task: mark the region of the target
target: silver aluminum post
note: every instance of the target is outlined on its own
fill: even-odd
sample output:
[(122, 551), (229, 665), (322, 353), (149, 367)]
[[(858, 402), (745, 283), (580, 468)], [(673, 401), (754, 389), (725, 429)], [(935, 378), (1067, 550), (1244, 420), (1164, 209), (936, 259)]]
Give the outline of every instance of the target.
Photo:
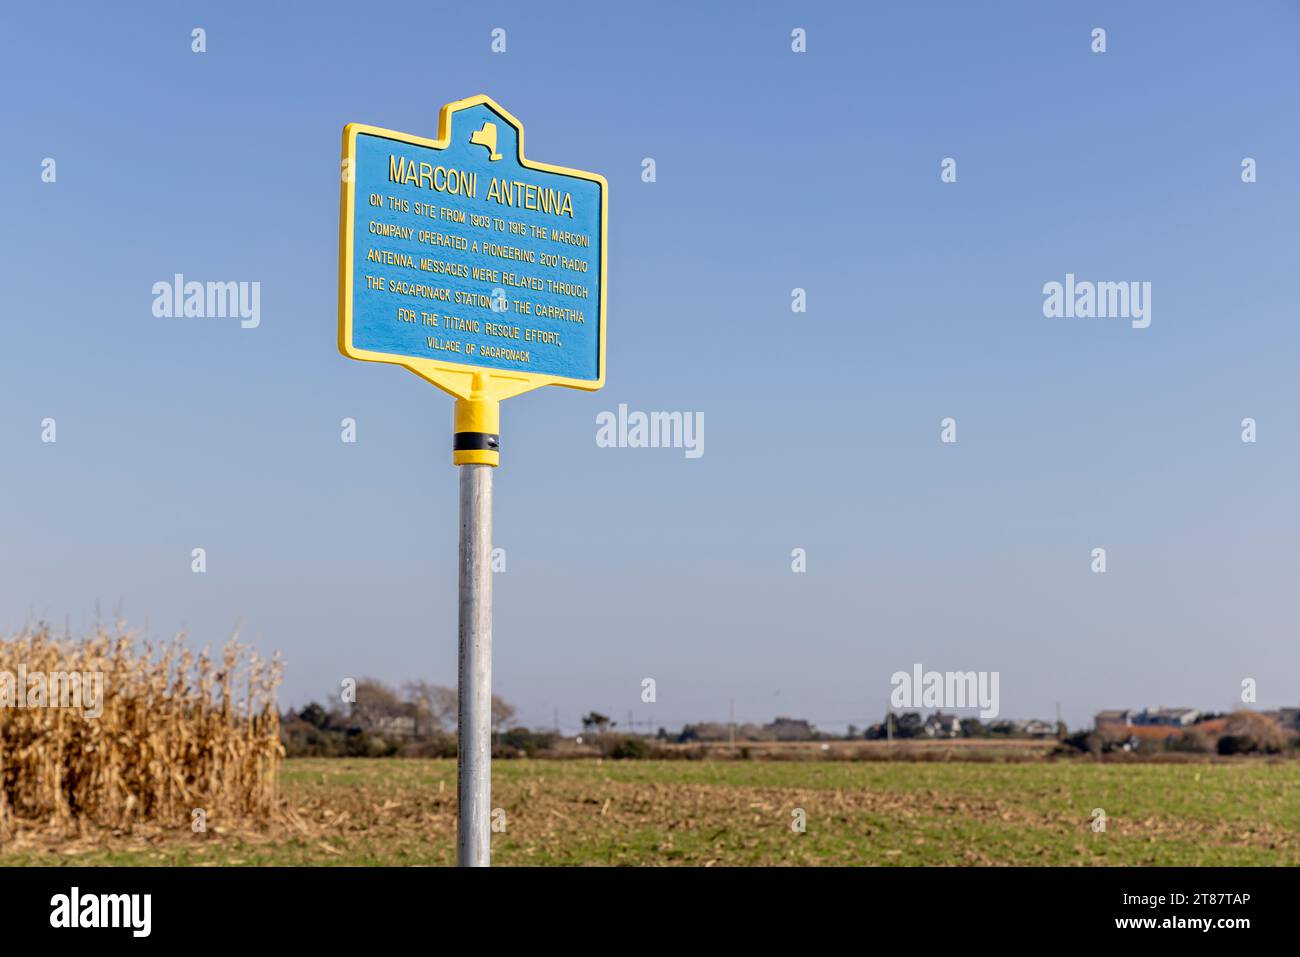
[(459, 557), (458, 802), (457, 866), (490, 866), (490, 813), (492, 598), (491, 544), (492, 540), (492, 465), (464, 464), (459, 466)]

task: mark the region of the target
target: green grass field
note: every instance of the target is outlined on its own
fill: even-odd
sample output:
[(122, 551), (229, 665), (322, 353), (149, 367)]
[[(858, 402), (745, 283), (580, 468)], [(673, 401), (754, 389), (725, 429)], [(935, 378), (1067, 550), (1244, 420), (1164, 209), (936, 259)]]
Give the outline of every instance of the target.
[[(1036, 762), (566, 761), (496, 761), (492, 804), (504, 811), (504, 832), (492, 836), (496, 865), (899, 865), (984, 864), (1093, 865), (1300, 865), (1300, 764), (1247, 761), (1188, 764), (1104, 764), (1079, 761)], [(288, 762), (282, 778), (287, 820), (267, 830), (228, 830), (212, 820), (205, 834), (162, 832), (60, 840), (23, 834), (0, 849), (0, 864), (372, 865), (446, 865), (454, 862), (455, 761), (302, 759)], [(1090, 827), (1095, 807), (1108, 818), (1104, 834)], [(806, 814), (806, 832), (791, 830), (796, 808)]]

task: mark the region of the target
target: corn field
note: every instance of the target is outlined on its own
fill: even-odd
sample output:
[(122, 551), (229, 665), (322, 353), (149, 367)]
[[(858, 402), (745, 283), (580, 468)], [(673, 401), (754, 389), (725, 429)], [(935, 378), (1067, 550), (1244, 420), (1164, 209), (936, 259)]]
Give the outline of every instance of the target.
[[(121, 829), (140, 823), (197, 830), (192, 822), (231, 822), (267, 818), (276, 807), (278, 771), (283, 757), (275, 695), (282, 671), (278, 658), (268, 661), (232, 638), (216, 662), (206, 652), (194, 654), (177, 639), (156, 649), (121, 631), (101, 631), (79, 642), (54, 640), (45, 626), (0, 641), (0, 841), (11, 836), (17, 823), (83, 829), (90, 825)], [(81, 675), (81, 706), (68, 706), (68, 683), (72, 674)], [(38, 689), (43, 679), (49, 687), (48, 697)], [(95, 675), (102, 689), (95, 702)], [(65, 676), (57, 688), (54, 674)]]

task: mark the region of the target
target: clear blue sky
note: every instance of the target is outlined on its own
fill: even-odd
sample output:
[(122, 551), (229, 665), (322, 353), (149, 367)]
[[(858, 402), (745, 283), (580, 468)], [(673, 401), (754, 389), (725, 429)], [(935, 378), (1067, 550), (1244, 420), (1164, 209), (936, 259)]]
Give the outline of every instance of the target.
[[(320, 698), (346, 676), (455, 682), (456, 476), (449, 454), (451, 400), (403, 369), (342, 359), (335, 346), (339, 133), (349, 120), (431, 135), (443, 102), (487, 92), (524, 121), (531, 158), (604, 173), (610, 184), (608, 387), (598, 394), (552, 389), (506, 402), (495, 520), (508, 571), (496, 579), (495, 686), (530, 724), (575, 723), (589, 708), (672, 726), (690, 720), (793, 714), (830, 728), (879, 719), (896, 669), (999, 670), (1002, 714), (1087, 720), (1097, 708), (1167, 704), (1230, 708), (1245, 677), (1258, 679), (1260, 707), (1300, 701), (1300, 643), (1296, 639), (1298, 425), (1296, 224), (1300, 219), (1300, 7), (1293, 3), (703, 4), (152, 4), (127, 17), (106, 4), (9, 4), (0, 49), (6, 119), (0, 429), (0, 628), (41, 618), (82, 631), (100, 607), (161, 638), (183, 628), (196, 644), (221, 642), (238, 622), (260, 648), (286, 655), (285, 703)], [(261, 282), (261, 326), (153, 317), (151, 285), (180, 272), (193, 279)], [(1071, 272), (1084, 279), (1152, 282), (1152, 325), (1044, 318), (1042, 286)], [(595, 416), (618, 406), (704, 413), (706, 452), (597, 448)], [(958, 443), (938, 442), (942, 417), (958, 420)], [(358, 420), (358, 444), (339, 442), (342, 417)], [(190, 550), (207, 548), (208, 573), (190, 573)], [(1092, 548), (1108, 549), (1108, 573), (1090, 573)], [(657, 679), (658, 703), (640, 703), (641, 678)], [(58, 444), (40, 443), (42, 418), (57, 419)], [(808, 313), (791, 314), (791, 288), (807, 289)], [(1259, 442), (1239, 441), (1244, 416), (1258, 419)], [(789, 571), (793, 547), (808, 549), (808, 573)], [(807, 29), (808, 53), (790, 52), (791, 28)], [(940, 183), (942, 158), (957, 158), (958, 182)], [(489, 52), (492, 28), (507, 30), (507, 53)], [(1258, 183), (1240, 182), (1245, 156), (1258, 160)], [(57, 183), (40, 182), (42, 158), (57, 159)], [(208, 53), (190, 52), (194, 26), (206, 28)], [(1107, 53), (1089, 51), (1095, 26), (1107, 29)], [(642, 158), (656, 159), (658, 182), (641, 182)]]

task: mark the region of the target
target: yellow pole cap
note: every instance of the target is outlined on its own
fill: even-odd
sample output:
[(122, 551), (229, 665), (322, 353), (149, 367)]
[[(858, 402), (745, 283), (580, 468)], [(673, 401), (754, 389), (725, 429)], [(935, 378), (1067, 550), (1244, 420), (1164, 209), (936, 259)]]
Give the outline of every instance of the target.
[(499, 465), (499, 400), (486, 396), (486, 377), (481, 374), (476, 374), (470, 398), (457, 398), (454, 407), (453, 463), (458, 466), (468, 464), (482, 464), (495, 467)]

